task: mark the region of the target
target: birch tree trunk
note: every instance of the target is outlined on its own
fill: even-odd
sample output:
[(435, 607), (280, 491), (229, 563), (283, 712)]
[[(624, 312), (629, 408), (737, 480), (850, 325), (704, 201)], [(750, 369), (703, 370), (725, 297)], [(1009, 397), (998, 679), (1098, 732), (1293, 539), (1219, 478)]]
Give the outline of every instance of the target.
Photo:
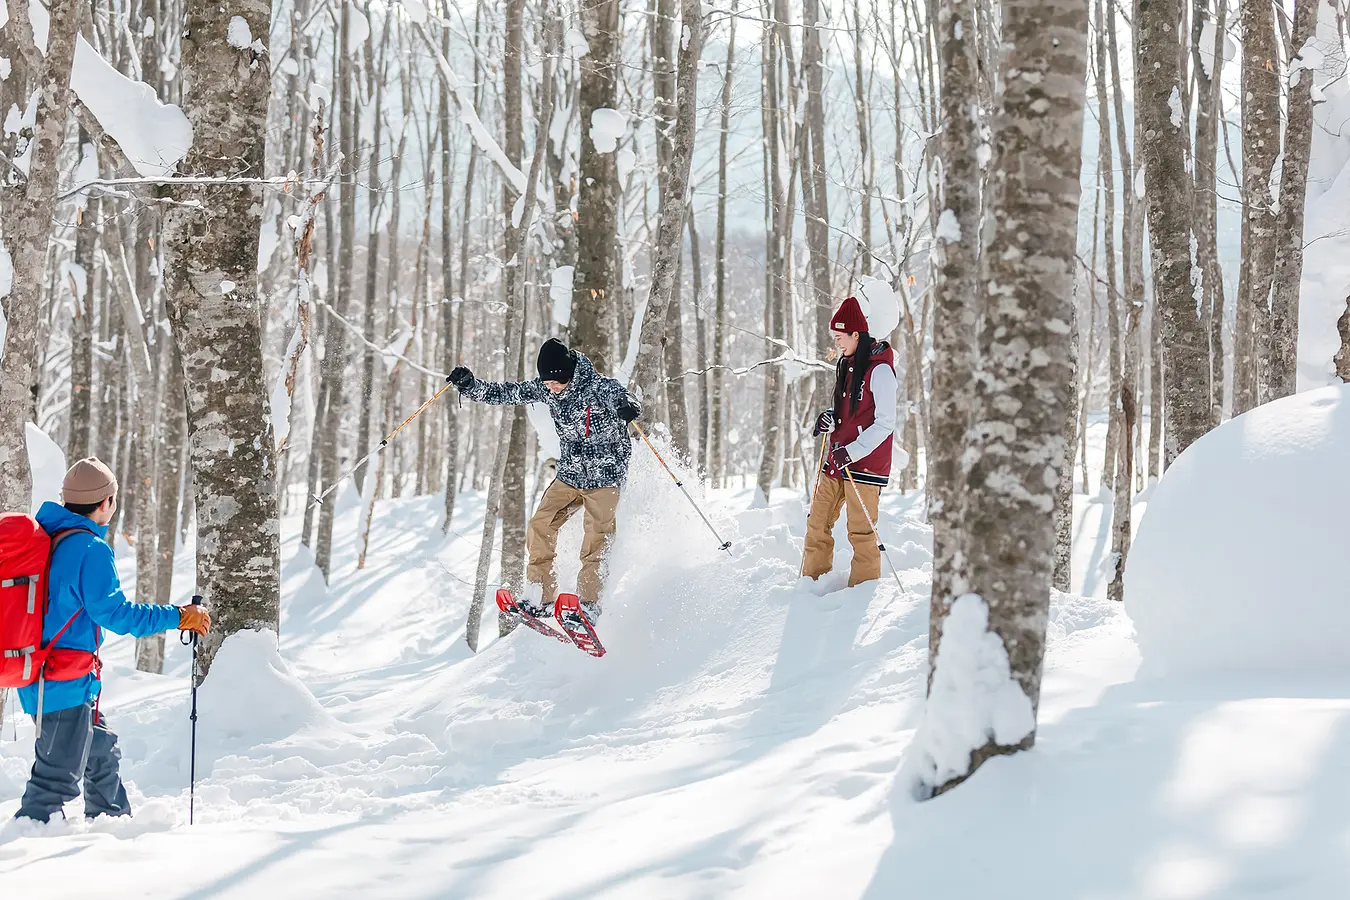
[[(461, 351), (454, 327), (455, 311), (452, 260), (453, 253), (452, 200), (453, 157), (451, 153), (451, 123), (449, 89), (442, 79), (439, 86), (440, 91), (438, 117), (441, 145), (441, 220), (442, 282), (441, 328), (443, 333), (442, 366), (447, 373), (457, 364)], [(447, 415), (444, 518), (441, 532), (448, 533), (453, 517), (458, 481), (460, 427), (458, 411), (445, 404)], [(460, 297), (467, 296), (467, 266), (463, 266), (460, 273), (461, 281)], [(450, 30), (442, 29), (442, 52), (448, 59)], [(449, 0), (442, 0), (443, 14), (448, 15), (450, 10)], [(471, 202), (470, 188), (466, 185), (465, 202)], [(462, 309), (457, 318), (463, 319)]]
[[(0, 239), (12, 265), (13, 280), (5, 313), (7, 325), (0, 371), (0, 509), (28, 511), (31, 504), (31, 468), (26, 445), (26, 423), (33, 420), (39, 379), (38, 360), (42, 345), (39, 339), (41, 299), (47, 276), (47, 259), (55, 208), (59, 167), (58, 162), (71, 102), (69, 86), (74, 56), (80, 5), (76, 0), (53, 0), (50, 6), (50, 24), (45, 59), (37, 70), (36, 117), (29, 145), (28, 179), (7, 189), (17, 195), (4, 205), (9, 213), (0, 225)], [(24, 26), (26, 14), (8, 25), (11, 32)]]
[[(829, 319), (836, 305), (833, 297), (829, 250), (829, 217), (823, 76), (824, 70), (820, 23), (821, 13), (819, 0), (803, 0), (802, 63), (806, 87), (806, 125), (808, 133), (800, 143), (808, 158), (803, 167), (804, 232), (807, 246), (812, 290), (810, 295), (815, 313), (813, 324), (816, 337), (816, 353), (825, 359), (831, 347)], [(833, 380), (825, 375), (816, 375), (813, 405), (819, 410), (830, 406)]]
[(718, 190), (715, 257), (715, 315), (713, 329), (713, 366), (711, 394), (711, 474), (717, 487), (725, 486), (726, 470), (725, 436), (726, 432), (725, 366), (726, 336), (726, 268), (727, 158), (729, 125), (735, 55), (736, 19), (736, 0), (732, 0), (726, 60), (722, 81), (718, 154)]
[(178, 532), (179, 507), (181, 502), (182, 462), (186, 424), (184, 413), (184, 378), (176, 347), (172, 341), (164, 341), (161, 356), (161, 367), (164, 385), (161, 394), (163, 426), (159, 439), (157, 473), (157, 492), (158, 498), (156, 551), (157, 555), (155, 597), (162, 603), (172, 603), (172, 579)]
[(1054, 516), (1055, 538), (1052, 585), (1055, 589), (1066, 593), (1072, 591), (1072, 558), (1074, 506), (1074, 454), (1078, 439), (1078, 414), (1076, 396), (1079, 373), (1079, 343), (1077, 307), (1079, 281), (1075, 280), (1074, 299), (1070, 306), (1070, 339), (1068, 343), (1068, 359), (1073, 391), (1064, 418), (1064, 457), (1061, 466), (1056, 490)]
[[(115, 274), (114, 281), (121, 311), (134, 378), (136, 427), (134, 444), (136, 535), (136, 602), (158, 604), (157, 536), (154, 466), (158, 407), (149, 347), (141, 314), (141, 302), (128, 268), (124, 247), (119, 246), (117, 262), (104, 254), (105, 267)], [(163, 635), (153, 635), (136, 639), (137, 670), (157, 674), (162, 674), (164, 648)]]
[[(930, 674), (937, 657), (943, 621), (955, 598), (969, 591), (962, 459), (973, 401), (973, 376), (977, 359), (977, 318), (979, 309), (980, 169), (976, 154), (981, 123), (976, 81), (975, 26), (973, 0), (940, 0), (937, 17), (942, 126), (939, 141), (941, 208), (936, 245), (939, 251), (934, 276), (933, 364), (926, 488), (934, 551), (929, 644)], [(908, 388), (921, 394), (921, 383)]]
[(621, 40), (619, 0), (581, 0), (581, 21), (589, 52), (581, 58), (580, 111), (581, 144), (577, 218), (577, 258), (574, 280), (571, 325), (573, 342), (591, 358), (599, 372), (615, 372), (614, 340), (618, 330), (616, 311), (619, 298), (619, 279), (614, 266), (619, 192), (615, 153), (598, 151), (591, 133), (595, 110), (616, 108), (617, 102), (618, 70)]
[[(355, 173), (360, 164), (356, 154), (356, 81), (348, 48), (353, 3), (343, 3), (340, 16), (337, 85), (340, 95), (338, 118), (339, 145), (344, 156), (338, 202), (339, 223), (334, 311), (339, 317), (347, 314), (352, 293), (356, 192)], [(332, 314), (326, 320), (322, 377), (327, 386), (322, 392), (327, 400), (320, 443), (319, 483), (323, 491), (329, 490), (340, 475), (340, 433), (346, 393), (347, 334), (345, 328)], [(318, 529), (315, 547), (315, 562), (328, 583), (332, 568), (332, 537), (336, 506), (340, 499), (340, 491), (334, 491), (318, 508)]]
[(1052, 513), (1060, 469), (1066, 458), (1064, 417), (1070, 414), (1075, 392), (1069, 366), (1085, 86), (1087, 0), (1006, 0), (1003, 6), (1001, 80), (1005, 87), (997, 105), (987, 240), (980, 267), (985, 302), (980, 334), (981, 361), (975, 384), (970, 440), (966, 454), (969, 591), (982, 599), (988, 610), (988, 629), (1006, 648), (1012, 677), (1029, 702), (1031, 719), (1023, 736), (1008, 727), (989, 731), (985, 745), (972, 748), (969, 770), (932, 787), (941, 793), (963, 780), (990, 757), (1029, 748), (1035, 740), (1034, 714), (1039, 700), (1055, 540)]
[(697, 110), (697, 79), (703, 36), (701, 0), (681, 0), (682, 33), (678, 55), (677, 108), (669, 176), (663, 188), (660, 219), (656, 244), (653, 254), (651, 286), (641, 329), (633, 382), (645, 398), (659, 396), (667, 333), (667, 308), (670, 304), (678, 266), (688, 202), (688, 188)]
[[(497, 430), (496, 455), (484, 515), (483, 529), (473, 597), (466, 625), (465, 640), (472, 651), (477, 652), (484, 603), (496, 528), (496, 520), (501, 507), (514, 420), (510, 408), (505, 408)], [(532, 218), (537, 205), (533, 200), (548, 141), (548, 136), (554, 110), (554, 80), (552, 76), (552, 54), (557, 44), (555, 29), (549, 29), (544, 52), (542, 113), (536, 133), (536, 144), (526, 182), (525, 201), (520, 226), (508, 232), (508, 238), (518, 235), (520, 240), (506, 248), (524, 258), (524, 240), (530, 233)], [(519, 367), (520, 351), (524, 338), (525, 313), (524, 278), (508, 280), (505, 356), (509, 372), (512, 359)], [(510, 576), (508, 561), (502, 558), (503, 582)], [(499, 630), (509, 630), (503, 617), (499, 617)]]
[(1177, 37), (1180, 24), (1179, 0), (1150, 0), (1139, 5), (1136, 24), (1136, 110), (1144, 168), (1149, 232), (1162, 326), (1165, 423), (1163, 469), (1211, 427), (1209, 380), (1209, 339), (1199, 315), (1191, 281), (1190, 228), (1185, 162), (1184, 118), (1180, 111), (1180, 76)]
[[(214, 628), (201, 643), (202, 672), (206, 673), (222, 641), (239, 630), (275, 628), (279, 606), (279, 532), (273, 435), (261, 348), (261, 305), (256, 279), (263, 198), (259, 187), (247, 185), (183, 186), (165, 216), (165, 286), (169, 313), (184, 370), (197, 519), (197, 589), (212, 611)], [(269, 84), (267, 57), (250, 49), (237, 50), (226, 39), (231, 18), (243, 18), (258, 41), (267, 42), (271, 12), (269, 0), (239, 0), (227, 9), (207, 0), (186, 0), (180, 78), (185, 82), (183, 108), (194, 130), (194, 145), (180, 168), (190, 175), (262, 177)]]
[[(1276, 250), (1271, 297), (1271, 369), (1267, 392), (1262, 399), (1267, 401), (1294, 394), (1296, 389), (1299, 306), (1299, 294), (1303, 265), (1304, 213), (1313, 124), (1311, 95), (1316, 67), (1308, 65), (1299, 54), (1316, 32), (1318, 3), (1314, 0), (1295, 0), (1292, 46), (1296, 55), (1292, 61), (1280, 188), (1279, 214), (1275, 232)], [(1294, 63), (1303, 64), (1295, 70)]]
[[(1260, 404), (1270, 375), (1270, 327), (1269, 302), (1276, 234), (1270, 179), (1280, 148), (1280, 63), (1276, 42), (1273, 4), (1268, 0), (1241, 0), (1243, 128), (1242, 168), (1245, 240), (1243, 262), (1246, 289), (1240, 295), (1235, 354), (1234, 416)], [(1169, 385), (1177, 379), (1166, 376)]]
[[(1210, 48), (1211, 72), (1207, 75), (1200, 56), (1203, 26), (1209, 19), (1208, 0), (1195, 0), (1192, 27), (1192, 67), (1196, 81), (1196, 127), (1194, 143), (1193, 219), (1204, 290), (1203, 298), (1206, 329), (1209, 339), (1209, 365), (1211, 428), (1221, 421), (1224, 394), (1225, 358), (1222, 336), (1225, 299), (1217, 246), (1217, 161), (1219, 129), (1222, 112), (1221, 83), (1227, 20), (1227, 0), (1219, 0), (1214, 18), (1214, 34)], [(1151, 410), (1152, 419), (1158, 419), (1159, 410)], [(1160, 325), (1160, 316), (1155, 316), (1156, 323)]]
[[(502, 529), (501, 582), (518, 596), (523, 586), (526, 535), (525, 436), (528, 427), (524, 406), (503, 408), (504, 419), (510, 423), (506, 465), (502, 475)], [(527, 334), (528, 310), (525, 294), (527, 279), (527, 227), (517, 227), (512, 219), (518, 193), (508, 181), (502, 180), (503, 218), (505, 222), (505, 258), (507, 262), (504, 284), (508, 305), (518, 319), (519, 340), (505, 348), (505, 382), (522, 380), (524, 373), (524, 342)], [(505, 13), (504, 116), (506, 152), (513, 161), (524, 157), (523, 114), (523, 25), (525, 0), (508, 0)], [(499, 634), (505, 635), (515, 626), (515, 619), (499, 611)], [(540, 145), (535, 154), (536, 168), (547, 143), (546, 127), (536, 138)], [(551, 84), (544, 92), (552, 98), (554, 89)], [(534, 205), (532, 188), (526, 205)]]
[[(92, 416), (93, 358), (93, 292), (96, 271), (95, 258), (97, 231), (93, 224), (99, 220), (100, 200), (91, 197), (76, 230), (74, 261), (83, 275), (83, 284), (71, 283), (73, 314), (71, 325), (71, 369), (69, 427), (66, 456), (69, 463), (89, 457)], [(81, 145), (88, 152), (93, 152), (92, 145), (81, 130)]]

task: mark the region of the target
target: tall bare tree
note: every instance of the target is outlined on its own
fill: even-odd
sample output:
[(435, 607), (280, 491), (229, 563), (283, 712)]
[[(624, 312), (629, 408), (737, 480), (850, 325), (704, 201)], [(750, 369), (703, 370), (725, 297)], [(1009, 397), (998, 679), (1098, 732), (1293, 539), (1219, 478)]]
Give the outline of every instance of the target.
[(618, 326), (616, 312), (620, 284), (615, 267), (619, 183), (614, 153), (597, 150), (592, 127), (596, 110), (613, 109), (617, 106), (621, 41), (619, 0), (581, 0), (581, 22), (589, 50), (581, 59), (580, 100), (581, 145), (577, 216), (577, 259), (574, 275), (571, 331), (574, 344), (582, 349), (602, 372), (614, 371), (616, 360), (614, 349)]
[[(169, 314), (184, 369), (197, 524), (197, 587), (212, 611), (214, 627), (203, 643), (203, 669), (208, 669), (217, 649), (228, 636), (241, 630), (275, 628), (280, 598), (279, 527), (273, 435), (264, 374), (257, 266), (263, 204), (260, 187), (245, 180), (263, 175), (270, 74), (265, 51), (271, 16), (270, 0), (239, 0), (227, 9), (209, 0), (185, 0), (180, 76), (184, 82), (183, 108), (194, 129), (194, 145), (181, 165), (184, 173), (244, 182), (177, 187), (178, 201), (165, 215), (165, 287)], [(238, 50), (226, 37), (233, 17), (244, 20), (258, 44)]]
[[(990, 179), (989, 236), (980, 267), (984, 306), (965, 470), (969, 495), (963, 520), (967, 529), (968, 589), (987, 605), (988, 629), (1006, 648), (1011, 675), (1030, 703), (1033, 717), (1039, 698), (1055, 540), (1052, 513), (1060, 467), (1065, 459), (1064, 420), (1075, 400), (1070, 368), (1072, 306), (1086, 75), (1088, 0), (1006, 0), (1003, 6), (1002, 58), (999, 71), (1004, 88), (995, 108), (994, 155)], [(928, 787), (939, 793), (959, 783), (990, 757), (1031, 747), (1035, 736), (1034, 717), (1025, 736), (988, 729), (984, 745), (972, 748), (967, 770)], [(935, 679), (941, 677), (943, 658), (939, 651)]]
[(1147, 212), (1155, 280), (1161, 312), (1165, 404), (1164, 468), (1212, 426), (1209, 384), (1209, 337), (1199, 314), (1191, 282), (1191, 219), (1188, 203), (1184, 126), (1186, 121), (1181, 105), (1181, 80), (1178, 39), (1180, 24), (1179, 0), (1152, 0), (1139, 6), (1136, 23), (1136, 107), (1145, 177)]
[(942, 622), (954, 598), (970, 590), (965, 564), (962, 456), (972, 408), (973, 388), (970, 378), (977, 361), (976, 323), (978, 314), (980, 191), (981, 174), (977, 156), (981, 123), (978, 97), (974, 0), (940, 0), (937, 17), (942, 126), (938, 148), (941, 178), (937, 243), (939, 264), (935, 267), (933, 341), (935, 355), (930, 412), (932, 442), (928, 448), (927, 475), (928, 510), (933, 529), (934, 554), (929, 647), (930, 669), (940, 643)]
[[(653, 259), (651, 287), (643, 319), (633, 381), (645, 397), (659, 396), (659, 380), (663, 374), (664, 346), (668, 340), (667, 317), (678, 269), (688, 201), (688, 189), (697, 111), (697, 78), (703, 40), (701, 0), (681, 0), (681, 38), (679, 47), (674, 130), (670, 151), (669, 174), (662, 187), (660, 220)], [(677, 383), (673, 388), (683, 390)]]
[(50, 9), (50, 24), (45, 56), (31, 43), (27, 9), (17, 10), (7, 29), (23, 52), (36, 79), (36, 116), (28, 143), (26, 172), (6, 191), (14, 196), (4, 198), (5, 221), (0, 224), (0, 238), (14, 274), (5, 313), (7, 323), (0, 372), (0, 510), (27, 510), (31, 502), (31, 470), (26, 443), (26, 423), (33, 421), (39, 372), (38, 364), (43, 342), (39, 341), (41, 300), (47, 281), (47, 260), (57, 196), (58, 163), (71, 103), (70, 80), (75, 50), (80, 3), (75, 0), (54, 0)]
[[(1274, 23), (1274, 7), (1271, 0), (1240, 0), (1240, 22), (1242, 34), (1242, 167), (1243, 231), (1242, 285), (1239, 290), (1235, 354), (1233, 413), (1240, 414), (1262, 402), (1262, 392), (1270, 377), (1270, 292), (1276, 240), (1276, 220), (1270, 188), (1271, 177), (1280, 149), (1280, 62)], [(1165, 377), (1169, 385), (1174, 381), (1169, 368)]]
[(1291, 64), (1280, 188), (1279, 210), (1276, 228), (1276, 245), (1271, 298), (1271, 372), (1263, 401), (1291, 395), (1296, 391), (1299, 297), (1303, 266), (1304, 212), (1313, 130), (1312, 90), (1316, 70), (1301, 56), (1317, 30), (1318, 0), (1295, 0), (1292, 46), (1295, 54)]

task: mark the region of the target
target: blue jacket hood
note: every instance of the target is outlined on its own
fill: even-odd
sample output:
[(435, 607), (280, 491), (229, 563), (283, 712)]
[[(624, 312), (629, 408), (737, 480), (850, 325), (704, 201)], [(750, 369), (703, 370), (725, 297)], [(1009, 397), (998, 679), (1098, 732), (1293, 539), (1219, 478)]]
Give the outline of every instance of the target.
[(100, 526), (87, 517), (72, 512), (61, 505), (51, 501), (47, 501), (42, 504), (35, 517), (43, 529), (50, 535), (65, 529), (81, 528), (92, 532), (102, 539), (106, 537), (107, 526)]

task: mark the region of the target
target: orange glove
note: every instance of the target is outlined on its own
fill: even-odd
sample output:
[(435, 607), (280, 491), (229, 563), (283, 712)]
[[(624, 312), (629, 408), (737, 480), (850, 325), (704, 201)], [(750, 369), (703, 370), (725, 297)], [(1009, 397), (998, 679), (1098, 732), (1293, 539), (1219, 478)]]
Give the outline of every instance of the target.
[(210, 616), (206, 609), (200, 605), (194, 604), (180, 607), (180, 622), (178, 626), (180, 630), (191, 631), (203, 636), (209, 631), (211, 622)]

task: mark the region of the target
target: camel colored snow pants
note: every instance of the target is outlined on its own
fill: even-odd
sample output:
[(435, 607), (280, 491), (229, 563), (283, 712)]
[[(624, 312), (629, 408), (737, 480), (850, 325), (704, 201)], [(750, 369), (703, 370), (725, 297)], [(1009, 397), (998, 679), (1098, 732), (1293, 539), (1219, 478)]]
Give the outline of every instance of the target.
[[(817, 486), (807, 524), (803, 574), (816, 580), (833, 568), (834, 540), (832, 532), (843, 508), (847, 506), (848, 537), (853, 549), (849, 587), (879, 578), (881, 573), (881, 555), (877, 537), (873, 532), (867, 517), (877, 520), (881, 487), (877, 485), (855, 484), (844, 480), (822, 475)], [(866, 515), (858, 500), (859, 495), (866, 505)]]
[(551, 604), (558, 594), (555, 567), (557, 539), (560, 529), (579, 510), (584, 510), (584, 535), (581, 553), (581, 567), (578, 579), (578, 594), (583, 603), (598, 604), (606, 572), (606, 556), (616, 528), (616, 516), (619, 494), (617, 486), (580, 491), (555, 479), (545, 491), (528, 527), (527, 547), (529, 558), (526, 576), (529, 582), (542, 585), (545, 602)]

